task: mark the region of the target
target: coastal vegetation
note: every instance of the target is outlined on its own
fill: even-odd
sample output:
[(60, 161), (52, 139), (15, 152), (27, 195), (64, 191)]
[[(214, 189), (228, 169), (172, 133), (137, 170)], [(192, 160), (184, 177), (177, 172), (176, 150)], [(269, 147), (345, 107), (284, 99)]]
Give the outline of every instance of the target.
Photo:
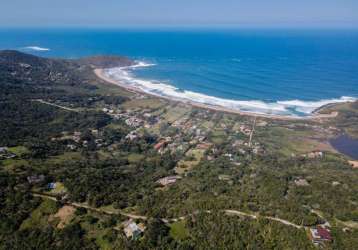
[[(358, 102), (329, 107), (327, 112), (339, 111), (338, 117), (315, 120), (284, 120), (240, 115), (205, 109), (127, 91), (104, 82), (93, 73), (94, 67), (104, 67), (109, 65), (130, 64), (129, 59), (104, 57), (79, 60), (59, 60), (39, 58), (12, 51), (0, 52), (0, 145), (2, 149), (0, 161), (0, 249), (275, 249), (315, 249), (309, 230), (322, 226), (328, 227), (333, 240), (320, 243), (325, 249), (355, 249), (358, 244), (358, 185), (358, 170), (349, 164), (349, 158), (336, 152), (327, 142), (342, 132), (356, 136)], [(139, 237), (128, 237), (124, 230), (127, 224), (138, 226)]]

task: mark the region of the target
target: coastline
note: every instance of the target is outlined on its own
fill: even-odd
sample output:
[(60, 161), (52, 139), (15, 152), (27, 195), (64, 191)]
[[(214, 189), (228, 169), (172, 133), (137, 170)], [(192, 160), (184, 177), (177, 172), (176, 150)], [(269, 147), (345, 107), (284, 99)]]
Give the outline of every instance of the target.
[(269, 119), (286, 120), (313, 120), (328, 119), (336, 117), (338, 114), (338, 112), (333, 112), (329, 114), (319, 114), (318, 111), (322, 110), (328, 105), (335, 105), (333, 104), (328, 104), (318, 108), (313, 112), (311, 116), (303, 117), (290, 116), (280, 115), (273, 115), (258, 113), (241, 111), (218, 106), (209, 105), (200, 103), (193, 101), (185, 101), (181, 99), (170, 98), (145, 92), (140, 89), (120, 83), (120, 82), (110, 78), (103, 74), (104, 69), (100, 68), (94, 69), (94, 74), (100, 79), (108, 83), (115, 85), (124, 89), (132, 93), (139, 93), (145, 95), (167, 100), (168, 101), (174, 101), (184, 103), (190, 105), (194, 107), (206, 109), (214, 111), (218, 111), (228, 113), (236, 114), (245, 116), (260, 117)]

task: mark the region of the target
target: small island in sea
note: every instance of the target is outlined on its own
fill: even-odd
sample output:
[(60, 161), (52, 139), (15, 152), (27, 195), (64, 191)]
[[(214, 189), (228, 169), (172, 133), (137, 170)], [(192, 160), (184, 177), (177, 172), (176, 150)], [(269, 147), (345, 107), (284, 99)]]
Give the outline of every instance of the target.
[(306, 117), (253, 113), (157, 95), (133, 88), (103, 73), (108, 69), (130, 67), (137, 63), (133, 59), (115, 56), (98, 56), (75, 59), (58, 59), (39, 57), (16, 51), (0, 51), (0, 169), (0, 247), (23, 249), (41, 247), (79, 249), (224, 249), (228, 246), (232, 249), (313, 249), (317, 246), (336, 249), (353, 249), (358, 244), (357, 197), (357, 154), (346, 155), (340, 148), (344, 140), (337, 145), (334, 141), (344, 135), (351, 142), (358, 139), (358, 102), (351, 99), (322, 107)]

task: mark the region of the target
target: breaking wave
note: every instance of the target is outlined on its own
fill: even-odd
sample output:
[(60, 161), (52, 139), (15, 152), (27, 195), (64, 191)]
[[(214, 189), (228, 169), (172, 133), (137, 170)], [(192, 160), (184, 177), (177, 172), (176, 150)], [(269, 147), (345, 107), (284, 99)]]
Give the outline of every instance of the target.
[(352, 102), (358, 99), (353, 97), (343, 96), (339, 98), (315, 101), (290, 100), (284, 101), (267, 102), (259, 100), (248, 100), (250, 101), (226, 99), (207, 95), (187, 90), (183, 90), (169, 84), (152, 80), (147, 80), (136, 78), (131, 71), (137, 68), (154, 66), (156, 64), (149, 64), (142, 62), (138, 62), (134, 65), (126, 67), (112, 68), (104, 70), (105, 76), (131, 88), (134, 88), (146, 93), (175, 100), (187, 102), (193, 102), (207, 105), (215, 107), (222, 107), (226, 109), (270, 115), (281, 115), (297, 117), (309, 116), (317, 109), (325, 105), (333, 103)]
[(51, 49), (42, 47), (36, 46), (29, 46), (22, 48), (26, 50), (41, 51), (51, 51), (49, 50)]

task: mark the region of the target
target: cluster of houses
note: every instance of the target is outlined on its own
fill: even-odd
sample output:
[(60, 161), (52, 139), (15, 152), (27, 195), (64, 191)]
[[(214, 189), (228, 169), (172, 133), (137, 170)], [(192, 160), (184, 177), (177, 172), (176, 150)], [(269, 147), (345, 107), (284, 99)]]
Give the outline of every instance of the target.
[(17, 155), (9, 151), (7, 147), (0, 147), (0, 160), (9, 159), (15, 158), (16, 156)]
[(128, 126), (133, 128), (137, 128), (143, 126), (146, 128), (150, 128), (159, 122), (160, 120), (159, 116), (153, 115), (149, 112), (152, 110), (145, 109), (138, 111), (131, 110), (129, 109), (124, 111), (116, 108), (111, 107), (113, 108), (103, 108), (102, 111), (113, 117), (115, 119), (123, 119)]
[(302, 154), (301, 157), (311, 159), (322, 158), (323, 156), (323, 152), (319, 151), (314, 151), (306, 154)]
[[(83, 133), (79, 131), (76, 131), (72, 133), (66, 132), (68, 131), (64, 131), (61, 133), (61, 137), (54, 137), (50, 139), (53, 141), (68, 141), (67, 146), (68, 149), (74, 151), (72, 150), (76, 150), (79, 147), (84, 147), (84, 148), (88, 147), (89, 141), (83, 139)], [(102, 134), (96, 129), (92, 129), (91, 132), (90, 130), (91, 134), (94, 138), (94, 142), (97, 148), (100, 148), (107, 145), (102, 138), (100, 138)]]

